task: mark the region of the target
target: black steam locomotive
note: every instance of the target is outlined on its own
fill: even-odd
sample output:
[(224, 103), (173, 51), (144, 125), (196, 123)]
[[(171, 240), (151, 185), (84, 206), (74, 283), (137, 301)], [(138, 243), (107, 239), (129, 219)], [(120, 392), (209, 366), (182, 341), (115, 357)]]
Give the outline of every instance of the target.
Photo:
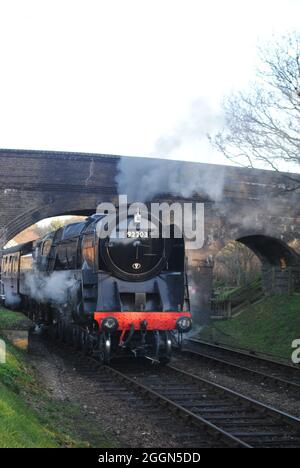
[(39, 240), (3, 250), (1, 267), (3, 295), (7, 306), (21, 309), (37, 324), (41, 325), (57, 338), (70, 343), (87, 354), (92, 354), (105, 363), (109, 363), (112, 357), (128, 354), (147, 357), (156, 361), (167, 362), (171, 356), (172, 340), (182, 341), (182, 333), (189, 331), (192, 325), (186, 277), (184, 239), (174, 237), (174, 227), (170, 226), (170, 238), (162, 237), (162, 223), (138, 211), (124, 219), (118, 218), (116, 223), (111, 223), (108, 214), (96, 214), (83, 221), (65, 226)]

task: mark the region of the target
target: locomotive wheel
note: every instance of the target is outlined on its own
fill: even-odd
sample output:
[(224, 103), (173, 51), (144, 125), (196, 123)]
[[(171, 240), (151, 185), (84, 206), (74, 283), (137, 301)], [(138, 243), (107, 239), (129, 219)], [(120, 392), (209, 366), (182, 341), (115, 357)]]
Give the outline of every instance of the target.
[(80, 329), (75, 324), (72, 329), (72, 343), (74, 347), (76, 350), (80, 350), (81, 348), (81, 344)]
[(99, 338), (99, 358), (102, 363), (106, 365), (110, 365), (111, 355), (111, 336), (106, 334), (102, 332)]
[(83, 343), (82, 334), (82, 329), (81, 331), (80, 327), (77, 327), (76, 341), (75, 345), (77, 350), (81, 350), (82, 348)]
[(165, 358), (169, 360), (167, 361), (170, 361), (172, 353), (172, 343), (171, 336), (170, 332), (166, 331), (165, 334)]
[(51, 338), (56, 340), (58, 337), (58, 324), (56, 323), (52, 323), (51, 327), (50, 328), (50, 334)]
[(92, 351), (93, 345), (93, 340), (89, 332), (88, 331), (84, 331), (83, 334), (84, 334), (83, 339), (82, 350), (85, 356), (86, 355), (90, 355)]
[(78, 337), (79, 345), (80, 349), (83, 350), (83, 351), (85, 355), (85, 351), (86, 337), (87, 339), (86, 334), (87, 334), (86, 331), (80, 328), (79, 331)]
[(66, 330), (65, 323), (62, 321), (61, 320), (58, 324), (58, 337), (59, 341), (64, 342), (65, 340), (66, 334)]
[[(167, 365), (170, 361), (171, 359), (172, 349), (172, 345), (170, 333), (167, 331), (165, 331), (160, 342), (159, 353), (159, 364), (163, 366)], [(163, 332), (159, 333), (162, 334), (162, 333)]]
[(72, 339), (72, 326), (68, 325), (66, 325), (65, 334), (65, 341), (67, 344), (71, 345), (73, 344)]

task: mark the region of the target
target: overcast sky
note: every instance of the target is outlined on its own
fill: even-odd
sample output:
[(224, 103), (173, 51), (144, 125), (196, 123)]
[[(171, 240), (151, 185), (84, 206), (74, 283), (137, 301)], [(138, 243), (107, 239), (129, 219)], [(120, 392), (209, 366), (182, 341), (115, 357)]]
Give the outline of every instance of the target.
[(300, 14), (300, 0), (194, 0), (0, 0), (0, 148), (13, 148), (76, 151), (145, 156), (169, 156), (175, 158), (211, 162), (223, 162), (222, 157), (211, 151), (205, 135), (219, 124), (219, 104), (223, 96), (231, 90), (246, 86), (253, 75), (256, 62), (256, 46), (258, 41), (299, 28)]

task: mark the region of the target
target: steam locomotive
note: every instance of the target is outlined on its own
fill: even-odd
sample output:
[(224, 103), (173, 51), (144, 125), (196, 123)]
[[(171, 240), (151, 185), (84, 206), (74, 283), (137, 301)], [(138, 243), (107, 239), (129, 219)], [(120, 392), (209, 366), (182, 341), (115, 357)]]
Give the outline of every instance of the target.
[(145, 357), (158, 362), (169, 362), (173, 342), (181, 343), (183, 334), (192, 328), (185, 263), (184, 238), (174, 236), (174, 226), (169, 226), (170, 234), (168, 238), (162, 235), (163, 226), (161, 221), (138, 211), (122, 219), (119, 215), (115, 223), (111, 222), (111, 215), (106, 213), (93, 215), (82, 221), (67, 225), (34, 242), (30, 242), (2, 251), (1, 277), (3, 290), (2, 294), (7, 306), (21, 309), (37, 324), (48, 330), (55, 338), (68, 342), (85, 353), (95, 356), (107, 365), (112, 358), (130, 354), (136, 357)]

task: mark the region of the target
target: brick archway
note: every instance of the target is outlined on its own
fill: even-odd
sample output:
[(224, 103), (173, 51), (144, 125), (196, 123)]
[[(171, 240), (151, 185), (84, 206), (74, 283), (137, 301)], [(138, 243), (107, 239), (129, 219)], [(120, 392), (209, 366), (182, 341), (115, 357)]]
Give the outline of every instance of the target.
[[(203, 248), (189, 255), (188, 269), (197, 273), (194, 278), (196, 286), (203, 285), (193, 306), (198, 314), (208, 310), (211, 286), (210, 275), (210, 260), (228, 239), (240, 239), (255, 235), (260, 235), (278, 239), (286, 244), (295, 239), (300, 240), (300, 194), (296, 192), (284, 192), (287, 182), (286, 175), (276, 172), (207, 164), (188, 163), (156, 160), (158, 168), (164, 166), (165, 174), (171, 174), (174, 169), (179, 168), (178, 176), (187, 169), (187, 175), (199, 174), (199, 185), (193, 184), (193, 201), (205, 201), (205, 243)], [(12, 238), (27, 227), (44, 218), (69, 213), (85, 214), (95, 210), (99, 202), (113, 200), (118, 192), (117, 178), (120, 161), (131, 161), (131, 167), (139, 167), (138, 174), (146, 174), (154, 164), (152, 158), (129, 158), (108, 155), (76, 153), (10, 150), (0, 150), (0, 249)], [(212, 190), (210, 198), (202, 187), (207, 174), (212, 185), (220, 179), (219, 174), (222, 173), (222, 194), (215, 199)], [(160, 174), (161, 193), (167, 193), (165, 199), (181, 199), (168, 194), (164, 178)], [(185, 184), (189, 185), (189, 177), (185, 177)]]

